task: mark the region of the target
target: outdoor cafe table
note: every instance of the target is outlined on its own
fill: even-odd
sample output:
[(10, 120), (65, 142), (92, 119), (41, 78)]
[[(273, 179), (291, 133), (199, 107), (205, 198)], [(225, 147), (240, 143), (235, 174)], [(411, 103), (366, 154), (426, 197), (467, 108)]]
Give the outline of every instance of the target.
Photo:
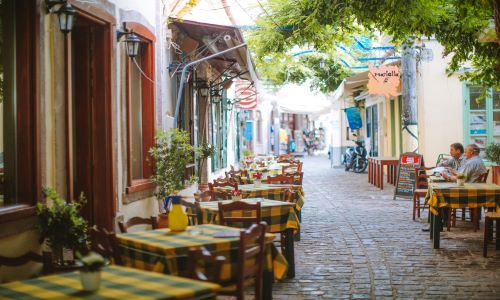
[(39, 277), (22, 281), (18, 281), (0, 285), (0, 299), (118, 299), (216, 299), (215, 291), (221, 286), (215, 284), (179, 277), (112, 265), (102, 269), (100, 288), (94, 292), (83, 291), (80, 280), (79, 271)]
[[(238, 189), (242, 191), (242, 198), (263, 198), (272, 200), (281, 201), (283, 192), (287, 189), (292, 188), (295, 192), (295, 198), (292, 200), (295, 204), (295, 208), (299, 214), (299, 221), (300, 219), (300, 211), (304, 204), (304, 193), (303, 189), (301, 185), (281, 184), (267, 184), (263, 183), (257, 187), (253, 184), (246, 184), (238, 185)], [(226, 190), (224, 191), (232, 190), (232, 187), (217, 187), (216, 189)]]
[[(228, 260), (222, 267), (221, 279), (225, 282), (229, 282), (236, 277), (239, 240), (239, 229), (230, 227), (210, 224), (204, 224), (195, 226), (189, 226), (185, 232), (174, 233), (167, 229), (149, 230), (118, 234), (117, 238), (124, 264), (131, 267), (174, 275), (186, 273), (188, 249), (202, 246), (212, 253), (223, 256)], [(268, 297), (272, 296), (273, 273), (275, 278), (282, 279), (287, 269), (287, 263), (285, 258), (276, 248), (272, 242), (275, 238), (274, 234), (267, 233), (264, 266), (264, 280), (263, 293)], [(223, 231), (234, 231), (235, 235), (227, 237), (214, 237), (215, 233)]]
[(439, 213), (439, 208), (446, 207), (455, 209), (468, 207), (473, 208), (481, 207), (500, 208), (500, 185), (481, 183), (466, 183), (465, 186), (460, 187), (451, 182), (441, 183), (430, 182), (426, 197), (426, 201), (429, 205), (431, 213), (431, 224), (430, 237), (433, 241), (433, 245), (435, 249), (439, 249), (440, 245), (440, 231), (443, 225)]
[[(293, 233), (299, 229), (299, 220), (295, 211), (294, 205), (290, 203), (259, 198), (249, 198), (247, 199), (242, 199), (241, 201), (253, 204), (257, 202), (261, 202), (261, 220), (267, 223), (268, 227), (268, 232), (284, 234), (285, 240), (285, 253), (283, 253), (288, 263), (288, 277), (291, 278), (295, 277), (294, 241), (293, 237)], [(201, 211), (201, 216), (204, 224), (210, 223), (215, 224), (219, 224), (218, 211), (218, 202), (231, 203), (233, 200), (225, 200), (223, 201), (217, 201), (199, 202)], [(250, 212), (234, 211), (226, 214), (229, 217), (239, 217), (250, 216)]]
[(387, 182), (394, 185), (396, 183), (397, 171), (397, 167), (399, 163), (399, 159), (395, 157), (368, 157), (368, 182), (383, 190), (384, 166), (387, 166)]

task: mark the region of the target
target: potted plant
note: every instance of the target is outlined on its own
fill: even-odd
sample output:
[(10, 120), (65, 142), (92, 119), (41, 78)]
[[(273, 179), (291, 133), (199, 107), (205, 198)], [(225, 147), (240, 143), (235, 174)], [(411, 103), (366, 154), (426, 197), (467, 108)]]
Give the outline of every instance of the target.
[(99, 288), (101, 280), (101, 269), (109, 262), (103, 258), (99, 253), (91, 252), (83, 257), (77, 252), (78, 261), (81, 267), (80, 270), (80, 278), (83, 290), (88, 291), (95, 291)]
[(230, 192), (232, 197), (231, 199), (234, 201), (240, 201), (242, 199), (242, 195), (240, 190), (233, 190)]
[(262, 178), (262, 174), (257, 172), (253, 174), (254, 182), (254, 186), (256, 187), (260, 187), (262, 182), (261, 183)]
[(47, 200), (37, 204), (36, 209), (38, 217), (38, 226), (41, 242), (45, 241), (52, 249), (54, 258), (56, 263), (62, 266), (66, 263), (63, 258), (63, 249), (69, 249), (73, 251), (87, 248), (88, 244), (88, 234), (87, 236), (88, 225), (86, 221), (81, 215), (79, 210), (86, 200), (82, 192), (79, 199), (68, 203), (53, 189), (48, 187), (44, 187), (43, 192)]
[(214, 146), (205, 142), (203, 142), (196, 150), (197, 154), (198, 168), (198, 180), (199, 186), (201, 191), (206, 190), (208, 182), (207, 173), (205, 170), (207, 162), (207, 158), (215, 156), (216, 150)]
[(498, 179), (498, 175), (500, 172), (500, 143), (490, 143), (485, 149), (485, 158), (489, 160), (493, 163), (495, 164), (491, 166), (491, 167), (493, 182), (493, 183), (498, 184), (497, 177)]
[(464, 186), (466, 178), (466, 176), (462, 173), (458, 173), (457, 176), (457, 185), (460, 186)]
[(150, 149), (150, 153), (155, 162), (155, 168), (154, 173), (151, 179), (157, 185), (155, 195), (159, 202), (159, 227), (166, 227), (167, 221), (167, 215), (170, 205), (168, 197), (175, 195), (181, 190), (195, 182), (196, 178), (185, 179), (185, 175), (186, 165), (192, 162), (193, 158), (194, 149), (190, 142), (190, 136), (188, 132), (173, 127), (170, 131), (158, 131), (156, 135), (156, 145)]

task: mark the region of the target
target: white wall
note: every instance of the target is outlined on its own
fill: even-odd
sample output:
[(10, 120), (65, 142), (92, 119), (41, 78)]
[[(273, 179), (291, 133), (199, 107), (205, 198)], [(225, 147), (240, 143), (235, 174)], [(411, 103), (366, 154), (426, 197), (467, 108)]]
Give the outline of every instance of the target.
[(457, 142), (463, 143), (463, 111), (464, 105), (462, 91), (462, 84), (456, 74), (451, 77), (447, 77), (446, 70), (449, 59), (442, 59), (443, 48), (437, 41), (431, 41), (425, 43), (427, 47), (432, 49), (434, 53), (434, 60), (430, 62), (422, 62), (419, 66), (417, 82), (419, 138), (419, 147), (425, 159), (427, 165), (433, 165), (437, 157), (440, 153), (448, 153), (450, 144)]

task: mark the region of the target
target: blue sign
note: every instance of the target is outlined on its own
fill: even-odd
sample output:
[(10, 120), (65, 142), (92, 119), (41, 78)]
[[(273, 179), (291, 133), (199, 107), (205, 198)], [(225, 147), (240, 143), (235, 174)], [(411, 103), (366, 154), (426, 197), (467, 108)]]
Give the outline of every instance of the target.
[(245, 139), (248, 141), (252, 141), (253, 139), (253, 122), (251, 120), (247, 120), (245, 125)]
[(346, 108), (345, 111), (349, 125), (350, 129), (352, 130), (356, 130), (362, 128), (362, 121), (360, 112), (358, 107), (349, 107), (351, 108)]

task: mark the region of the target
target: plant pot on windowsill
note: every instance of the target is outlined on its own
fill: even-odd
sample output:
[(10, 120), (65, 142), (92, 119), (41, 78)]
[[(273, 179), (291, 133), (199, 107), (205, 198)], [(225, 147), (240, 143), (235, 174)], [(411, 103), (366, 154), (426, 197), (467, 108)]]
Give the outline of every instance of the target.
[(159, 213), (157, 217), (158, 217), (158, 228), (168, 228), (168, 214), (166, 212), (163, 212)]

